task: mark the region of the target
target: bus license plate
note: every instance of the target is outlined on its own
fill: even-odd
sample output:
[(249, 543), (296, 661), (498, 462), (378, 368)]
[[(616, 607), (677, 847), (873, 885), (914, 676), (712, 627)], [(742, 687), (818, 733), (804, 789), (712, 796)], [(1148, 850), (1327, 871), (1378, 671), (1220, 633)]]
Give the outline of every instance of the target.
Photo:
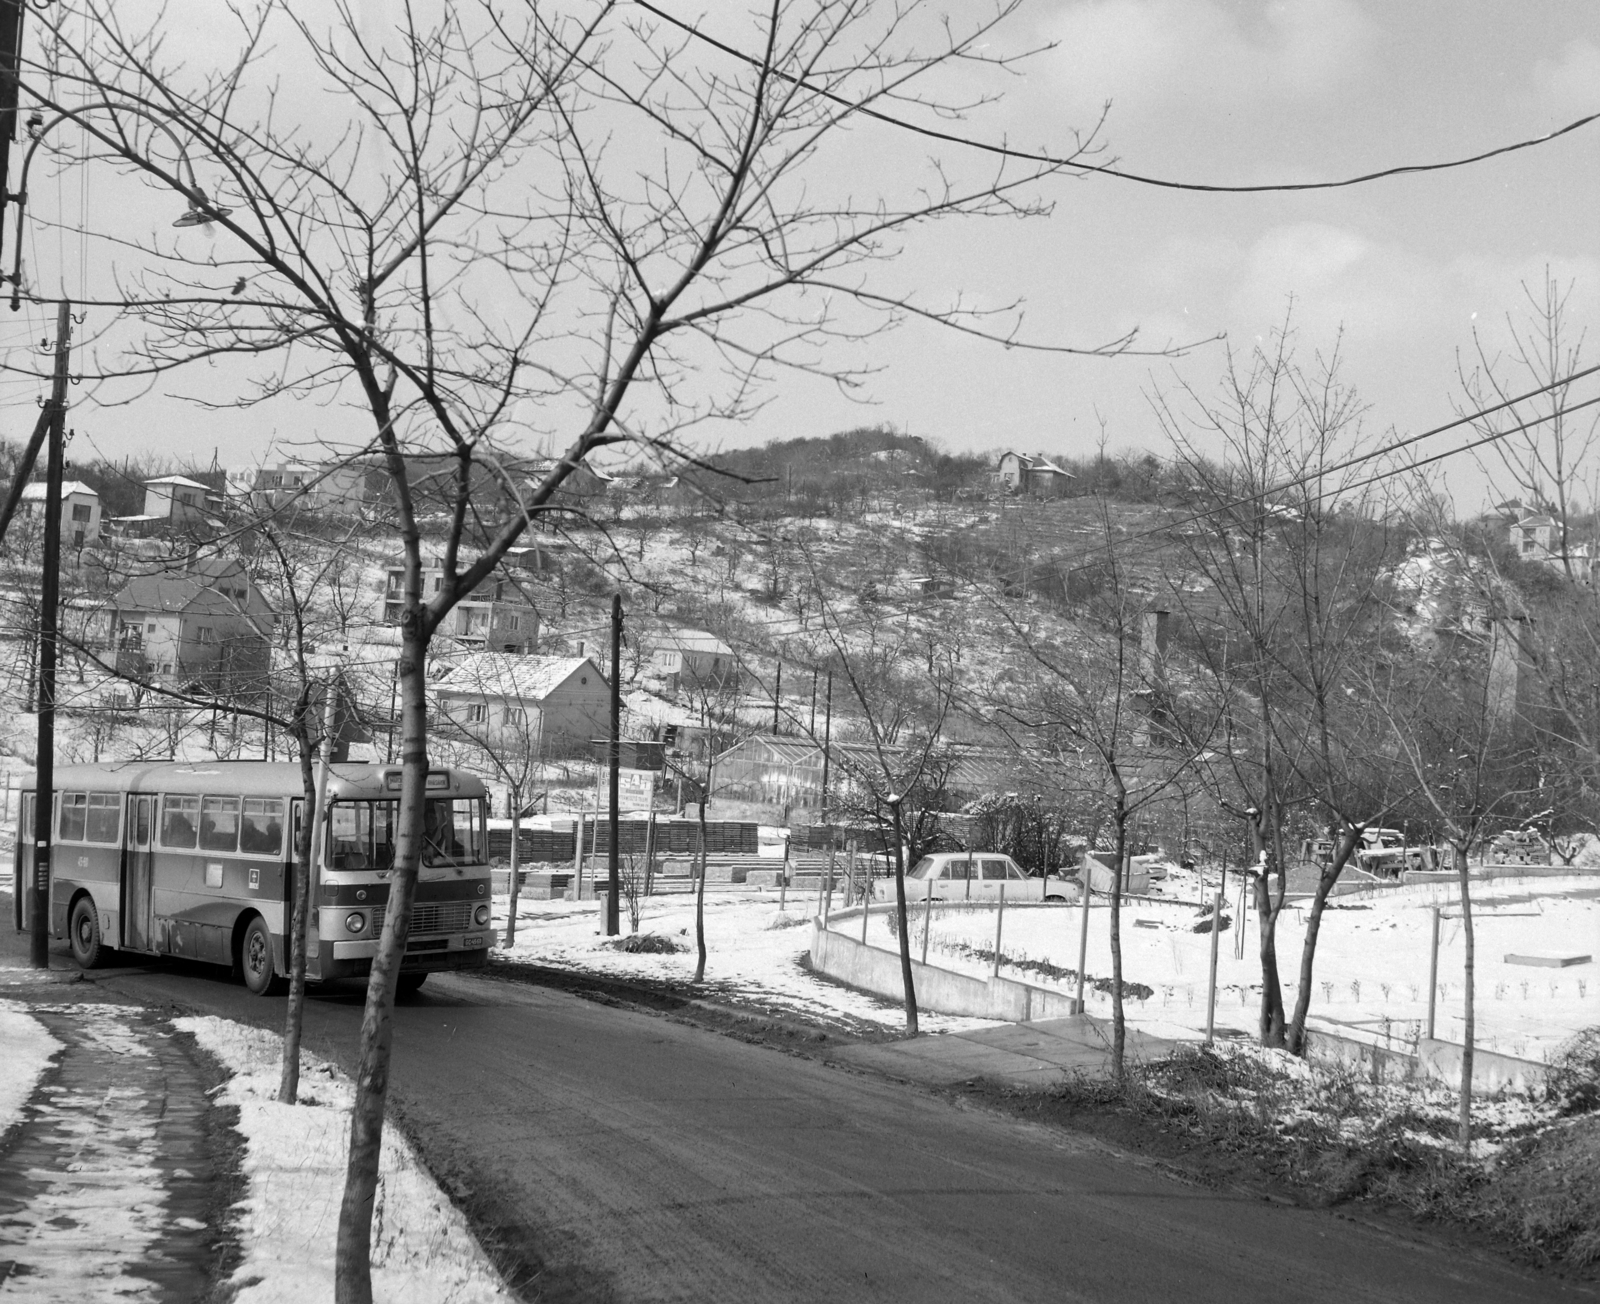
[(484, 938), (480, 935), (468, 935), (463, 937), (462, 942), (463, 948), (479, 948), (485, 945)]

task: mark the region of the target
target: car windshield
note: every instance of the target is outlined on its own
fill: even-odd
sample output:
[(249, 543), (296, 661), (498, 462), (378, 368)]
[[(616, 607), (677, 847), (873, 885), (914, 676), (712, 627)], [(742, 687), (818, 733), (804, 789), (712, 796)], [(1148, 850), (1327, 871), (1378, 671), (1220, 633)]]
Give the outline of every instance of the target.
[(932, 857), (925, 856), (915, 864), (907, 874), (907, 878), (918, 879), (924, 879), (931, 876), (936, 863)]

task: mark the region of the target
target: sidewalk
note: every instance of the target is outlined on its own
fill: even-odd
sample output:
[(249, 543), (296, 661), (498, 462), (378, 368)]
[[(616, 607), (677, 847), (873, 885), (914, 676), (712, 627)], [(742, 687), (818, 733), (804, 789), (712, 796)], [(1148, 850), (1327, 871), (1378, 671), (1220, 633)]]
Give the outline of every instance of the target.
[[(870, 1069), (926, 1086), (946, 1086), (983, 1078), (1026, 1087), (1046, 1087), (1075, 1074), (1096, 1078), (1110, 1074), (1111, 1022), (1085, 1014), (1069, 1017), (1006, 1025), (967, 1032), (922, 1035), (901, 1041), (850, 1046), (836, 1050), (829, 1058), (849, 1066)], [(1150, 1036), (1129, 1027), (1126, 1046), (1129, 1059), (1154, 1059), (1169, 1053), (1178, 1042)]]

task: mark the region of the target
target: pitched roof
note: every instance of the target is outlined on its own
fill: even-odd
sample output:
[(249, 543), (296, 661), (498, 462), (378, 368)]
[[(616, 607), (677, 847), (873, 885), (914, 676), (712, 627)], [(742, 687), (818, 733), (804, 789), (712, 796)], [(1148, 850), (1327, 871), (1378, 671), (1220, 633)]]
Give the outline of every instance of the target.
[(182, 476), (174, 475), (149, 479), (143, 482), (147, 485), (169, 485), (199, 489), (211, 493), (210, 487)]
[[(77, 494), (99, 498), (98, 492), (87, 484), (77, 481), (67, 481), (62, 484), (61, 490), (63, 498), (72, 494)], [(22, 498), (29, 501), (45, 499), (48, 485), (44, 482), (30, 482), (23, 489)]]
[(512, 700), (541, 702), (585, 666), (605, 684), (605, 677), (593, 660), (587, 657), (538, 657), (485, 652), (455, 658), (441, 666), (435, 673), (435, 686), (441, 690)]
[(114, 601), (115, 608), (122, 612), (157, 613), (190, 613), (198, 615), (247, 615), (246, 611), (236, 599), (225, 596), (205, 582), (205, 578), (192, 573), (177, 574), (161, 574), (135, 577), (118, 592)]
[(657, 649), (707, 653), (732, 656), (732, 649), (709, 632), (699, 630), (683, 629), (664, 633), (655, 640), (653, 646)]

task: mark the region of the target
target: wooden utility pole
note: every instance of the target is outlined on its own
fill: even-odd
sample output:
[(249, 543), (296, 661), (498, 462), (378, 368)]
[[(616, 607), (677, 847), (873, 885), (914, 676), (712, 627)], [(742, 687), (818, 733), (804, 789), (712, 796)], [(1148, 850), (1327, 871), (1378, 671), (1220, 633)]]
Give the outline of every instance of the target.
[(608, 850), (608, 891), (605, 932), (607, 936), (615, 936), (620, 932), (619, 911), (620, 877), (619, 866), (619, 817), (621, 699), (620, 684), (622, 629), (623, 616), (621, 594), (615, 593), (612, 601), (610, 728), (608, 747), (610, 808), (608, 818), (609, 845)]
[(34, 968), (48, 969), (51, 864), (50, 843), (53, 821), (53, 777), (59, 590), (61, 511), (64, 452), (64, 428), (72, 316), (70, 301), (59, 304), (51, 396), (48, 403), (49, 427), (39, 630), (39, 661), (33, 873), (34, 895), (31, 917), (31, 962)]
[(773, 702), (773, 718), (772, 732), (775, 737), (779, 732), (779, 715), (782, 679), (782, 667), (781, 658), (777, 661)]
[(827, 822), (827, 812), (830, 760), (832, 675), (831, 670), (827, 674), (825, 706), (825, 727), (823, 749), (823, 762), (819, 811), (823, 822)]

